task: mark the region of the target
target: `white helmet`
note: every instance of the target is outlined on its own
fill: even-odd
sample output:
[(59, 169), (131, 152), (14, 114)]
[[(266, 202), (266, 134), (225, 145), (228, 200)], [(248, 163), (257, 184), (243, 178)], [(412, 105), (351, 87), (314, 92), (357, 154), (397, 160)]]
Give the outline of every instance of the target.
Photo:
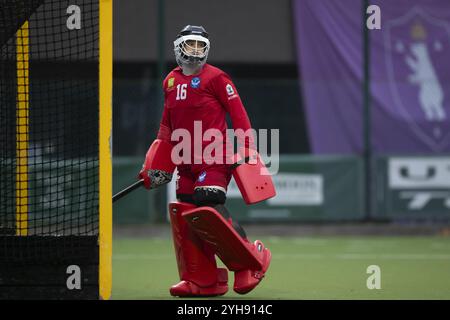
[(202, 26), (194, 26), (188, 25), (181, 30), (174, 42), (174, 50), (177, 63), (182, 69), (194, 69), (201, 68), (206, 62), (208, 56), (210, 45), (208, 38), (208, 34)]

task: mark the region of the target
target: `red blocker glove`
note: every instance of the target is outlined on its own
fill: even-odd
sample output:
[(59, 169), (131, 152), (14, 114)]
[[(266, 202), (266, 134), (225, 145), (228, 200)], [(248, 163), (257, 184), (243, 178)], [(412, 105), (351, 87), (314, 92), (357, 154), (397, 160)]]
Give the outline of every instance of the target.
[(166, 141), (157, 138), (152, 144), (147, 152), (145, 160), (141, 170), (138, 175), (138, 178), (144, 180), (144, 185), (146, 189), (153, 189), (171, 181), (174, 170), (176, 166), (171, 159), (172, 144)]
[(256, 150), (241, 148), (238, 153), (234, 155), (233, 160), (234, 165), (232, 165), (233, 170), (232, 173), (238, 187), (243, 197), (244, 201), (248, 204), (254, 204), (273, 197), (277, 194), (274, 187), (271, 176), (266, 167), (259, 154)]

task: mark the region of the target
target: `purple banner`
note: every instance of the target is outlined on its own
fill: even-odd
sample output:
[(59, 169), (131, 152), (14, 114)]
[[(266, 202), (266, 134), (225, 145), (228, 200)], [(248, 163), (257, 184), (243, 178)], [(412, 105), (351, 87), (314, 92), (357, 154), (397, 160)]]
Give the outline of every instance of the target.
[[(414, 154), (440, 154), (450, 152), (450, 0), (398, 0), (394, 1), (380, 0), (370, 2), (379, 6), (381, 10), (381, 30), (369, 30), (370, 44), (371, 123), (371, 149), (377, 154), (401, 153)], [(363, 149), (363, 62), (362, 37), (364, 24), (360, 0), (296, 0), (294, 4), (294, 21), (296, 30), (298, 61), (309, 135), (313, 153), (361, 153)]]
[(371, 83), (373, 107), (372, 118), (373, 129), (372, 142), (375, 150), (381, 152), (440, 153), (450, 152), (450, 1), (446, 0), (425, 1), (399, 0), (395, 1), (376, 1), (372, 3), (380, 6), (382, 14), (382, 30), (371, 33)]

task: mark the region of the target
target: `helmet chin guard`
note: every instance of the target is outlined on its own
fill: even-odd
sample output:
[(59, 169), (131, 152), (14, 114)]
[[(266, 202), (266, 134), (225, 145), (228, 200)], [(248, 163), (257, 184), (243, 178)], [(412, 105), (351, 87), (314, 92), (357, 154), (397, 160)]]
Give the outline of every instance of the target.
[(208, 34), (204, 28), (200, 26), (194, 26), (188, 25), (179, 33), (174, 43), (174, 51), (177, 64), (184, 70), (182, 71), (192, 72), (203, 67), (206, 62), (208, 56), (210, 45)]

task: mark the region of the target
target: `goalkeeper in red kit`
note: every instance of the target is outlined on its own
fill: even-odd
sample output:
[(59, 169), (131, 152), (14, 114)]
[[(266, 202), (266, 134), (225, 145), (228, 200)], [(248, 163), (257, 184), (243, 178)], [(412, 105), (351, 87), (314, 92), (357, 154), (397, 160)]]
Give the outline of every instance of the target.
[[(235, 272), (233, 290), (243, 295), (255, 288), (264, 276), (270, 264), (271, 254), (261, 241), (250, 242), (243, 229), (231, 216), (225, 207), (227, 187), (233, 175), (245, 200), (249, 204), (270, 198), (275, 194), (270, 176), (261, 175), (256, 169), (264, 169), (250, 134), (239, 138), (243, 152), (230, 158), (245, 160), (240, 164), (230, 164), (226, 132), (227, 128), (226, 115), (229, 114), (234, 129), (240, 129), (247, 133), (251, 128), (250, 121), (235, 86), (226, 73), (215, 67), (206, 63), (210, 47), (208, 34), (203, 27), (187, 25), (179, 34), (174, 42), (175, 55), (178, 66), (169, 73), (163, 83), (165, 100), (163, 113), (158, 134), (147, 153), (144, 165), (139, 175), (148, 190), (170, 182), (176, 165), (178, 172), (176, 187), (177, 202), (170, 203), (169, 210), (176, 257), (181, 281), (170, 288), (171, 295), (183, 297), (190, 296), (215, 296), (225, 294), (228, 290), (228, 270)], [(224, 154), (217, 157), (222, 161), (212, 163), (196, 150), (203, 150), (210, 142), (192, 140), (190, 149), (181, 152), (191, 151), (191, 155), (181, 154), (182, 158), (190, 160), (178, 163), (173, 159), (175, 146), (174, 135), (177, 131), (188, 132), (193, 138), (200, 123), (201, 130), (213, 130), (221, 135), (215, 136), (214, 142)], [(215, 259), (216, 254), (228, 268), (218, 268)], [(257, 158), (256, 164), (252, 165), (244, 161)]]

